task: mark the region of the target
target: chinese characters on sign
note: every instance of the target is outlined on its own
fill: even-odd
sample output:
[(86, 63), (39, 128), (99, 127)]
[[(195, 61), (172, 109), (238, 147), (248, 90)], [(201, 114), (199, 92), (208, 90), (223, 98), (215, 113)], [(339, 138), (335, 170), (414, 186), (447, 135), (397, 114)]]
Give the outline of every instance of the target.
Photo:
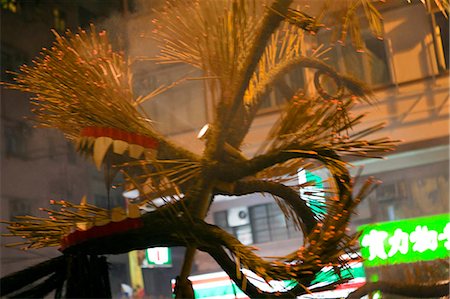
[(365, 260), (364, 264), (366, 267), (393, 264), (405, 263), (421, 261), (426, 261), (438, 259), (447, 259), (450, 255), (450, 222), (448, 214), (434, 216), (365, 225), (358, 228), (362, 233), (360, 239), (361, 253)]

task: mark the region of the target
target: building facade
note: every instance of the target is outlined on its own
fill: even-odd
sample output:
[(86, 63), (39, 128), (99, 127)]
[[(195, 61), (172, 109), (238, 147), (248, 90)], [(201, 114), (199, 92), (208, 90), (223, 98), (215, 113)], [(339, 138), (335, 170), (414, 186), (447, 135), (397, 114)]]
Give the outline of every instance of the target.
[[(359, 53), (349, 45), (331, 44), (327, 31), (316, 39), (306, 40), (303, 53), (308, 55), (323, 42), (330, 50), (326, 53), (328, 62), (340, 71), (362, 79), (373, 87), (377, 101), (375, 105), (360, 105), (354, 113), (369, 112), (362, 127), (384, 122), (387, 126), (376, 134), (402, 140), (397, 150), (382, 159), (351, 160), (355, 174), (362, 167), (361, 180), (373, 175), (384, 182), (360, 206), (351, 223), (352, 230), (363, 224), (445, 213), (449, 210), (448, 196), (449, 184), (449, 80), (448, 21), (433, 7), (426, 8), (420, 3), (411, 4), (393, 1), (380, 8), (383, 19), (384, 40), (378, 39), (363, 29), (364, 53)], [(36, 211), (37, 207), (46, 206), (49, 198), (56, 197), (80, 198), (87, 193), (98, 205), (105, 201), (101, 177), (84, 164), (80, 164), (72, 149), (57, 134), (31, 130), (29, 124), (20, 119), (28, 111), (28, 97), (11, 91), (2, 90), (2, 169), (2, 218), (9, 218), (15, 214)], [(266, 256), (284, 255), (302, 246), (303, 236), (284, 216), (272, 198), (258, 195), (247, 195), (239, 197), (216, 196), (206, 220), (232, 233), (244, 244), (251, 244), (259, 248), (259, 255)], [(157, 53), (157, 45), (150, 37), (152, 16), (151, 9), (159, 7), (160, 1), (149, 2), (143, 1), (120, 1), (122, 6), (135, 5), (135, 10), (111, 15), (99, 23), (110, 32), (116, 47), (123, 48), (131, 59), (135, 59), (133, 66), (136, 95), (142, 95), (162, 84), (198, 75), (195, 70), (182, 66), (156, 66), (145, 59)], [(145, 104), (145, 108), (159, 130), (190, 150), (200, 153), (204, 147), (202, 141), (196, 138), (199, 130), (213, 118), (213, 102), (204, 92), (201, 81), (190, 80)], [(244, 143), (243, 152), (248, 156), (254, 155), (279, 115), (283, 105), (275, 95), (268, 99), (253, 125)], [(183, 251), (177, 251), (173, 269), (150, 269), (144, 271), (147, 294), (170, 294), (170, 285), (166, 278), (177, 274)], [(3, 40), (13, 41), (14, 33), (2, 33), (2, 61), (22, 61), (38, 52), (41, 45), (49, 45), (51, 38), (47, 37), (32, 50), (24, 44), (18, 46), (10, 45), (11, 51), (3, 53)], [(4, 274), (49, 257), (55, 253), (46, 253), (21, 264), (13, 263), (22, 257), (9, 250), (2, 252), (2, 265), (8, 265)], [(220, 271), (218, 265), (206, 254), (198, 253), (192, 274), (204, 274)], [(289, 75), (289, 84), (300, 87), (311, 82), (312, 74), (304, 70)], [(324, 173), (309, 173), (299, 171), (300, 182), (325, 179)], [(52, 13), (56, 23), (64, 15), (68, 22), (72, 15), (69, 8), (65, 13)], [(126, 272), (126, 263), (120, 262), (114, 272)], [(89, 7), (80, 6), (85, 19), (89, 19)], [(40, 152), (41, 158), (22, 158)]]
[[(0, 188), (1, 220), (13, 221), (15, 216), (25, 215), (44, 216), (46, 212), (39, 212), (39, 208), (50, 208), (49, 200), (53, 199), (79, 202), (85, 194), (89, 201), (101, 206), (107, 205), (108, 199), (103, 177), (90, 162), (77, 154), (72, 144), (61, 133), (51, 129), (35, 128), (29, 94), (6, 89), (1, 85), (1, 183)], [(75, 31), (78, 27), (87, 28), (91, 22), (97, 22), (114, 13), (123, 14), (122, 1), (108, 1), (108, 6), (102, 1), (1, 1), (1, 81), (10, 82), (14, 76), (7, 71), (16, 72), (21, 64), (29, 64), (34, 57), (38, 56), (42, 48), (51, 46), (54, 39), (51, 28), (61, 34), (68, 29)], [(39, 263), (60, 254), (56, 248), (51, 248), (23, 251), (16, 247), (4, 247), (7, 243), (21, 242), (11, 238), (1, 238), (1, 277)], [(113, 257), (111, 267), (113, 292), (120, 292), (120, 282), (129, 283), (129, 278), (127, 256)], [(120, 191), (110, 195), (109, 199), (112, 205), (123, 205), (124, 201)], [(6, 226), (1, 225), (1, 233), (7, 233)]]
[[(449, 169), (448, 165), (449, 137), (448, 20), (434, 7), (424, 7), (423, 3), (407, 4), (394, 1), (379, 8), (383, 17), (384, 37), (382, 41), (363, 29), (364, 53), (357, 52), (349, 45), (325, 44), (331, 48), (326, 55), (329, 63), (341, 72), (350, 74), (370, 84), (375, 93), (376, 103), (372, 105), (359, 105), (355, 113), (367, 112), (368, 116), (360, 128), (379, 123), (385, 123), (385, 128), (377, 133), (373, 138), (387, 136), (402, 141), (396, 150), (381, 159), (352, 160), (352, 172), (357, 173), (362, 166), (361, 180), (373, 176), (384, 182), (360, 205), (350, 227), (355, 231), (359, 225), (376, 222), (411, 218), (448, 212)], [(245, 244), (252, 244), (259, 248), (259, 254), (266, 256), (283, 255), (296, 249), (303, 243), (303, 237), (284, 217), (272, 198), (256, 195), (236, 197), (216, 197), (206, 221), (217, 224), (233, 234)], [(168, 96), (174, 98), (174, 106), (164, 97), (154, 100), (148, 108), (160, 123), (177, 124), (170, 127), (162, 127), (163, 131), (181, 144), (196, 152), (202, 152), (202, 142), (195, 137), (202, 126), (211, 120), (211, 102), (199, 93), (194, 85), (185, 89), (175, 90)], [(263, 141), (268, 131), (279, 115), (282, 104), (272, 97), (254, 122), (243, 148), (246, 155), (252, 156)], [(213, 260), (205, 254), (199, 253), (196, 262), (196, 274), (203, 274), (220, 270)], [(172, 67), (156, 69), (152, 78), (179, 78), (185, 69)], [(299, 72), (289, 79), (294, 85), (312, 81), (309, 72)], [(130, 52), (141, 56), (146, 50), (141, 45), (142, 38), (130, 43)], [(329, 40), (326, 32), (311, 44), (305, 45), (305, 54), (309, 53), (320, 43)], [(138, 29), (145, 31), (145, 27), (130, 25), (130, 31)], [(182, 103), (183, 109), (174, 109), (176, 103)], [(300, 172), (303, 180), (309, 175)], [(133, 21), (139, 23), (139, 17)]]

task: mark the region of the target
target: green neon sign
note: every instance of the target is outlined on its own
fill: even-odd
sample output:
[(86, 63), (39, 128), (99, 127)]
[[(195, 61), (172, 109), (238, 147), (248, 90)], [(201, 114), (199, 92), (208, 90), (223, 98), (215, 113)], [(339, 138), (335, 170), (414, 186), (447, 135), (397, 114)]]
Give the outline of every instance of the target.
[(342, 278), (365, 278), (365, 274), (364, 269), (361, 263), (352, 264), (350, 263), (348, 268), (343, 268), (339, 274), (333, 272), (331, 267), (327, 267), (325, 270), (323, 269), (318, 273), (316, 275), (315, 279), (311, 283), (311, 285), (322, 283), (330, 283), (339, 281)]
[(326, 213), (326, 206), (324, 197), (325, 195), (323, 189), (323, 182), (321, 177), (309, 171), (302, 169), (298, 171), (299, 184), (309, 183), (313, 183), (312, 185), (301, 188), (300, 193), (301, 197), (306, 200), (307, 204), (311, 209), (314, 214), (318, 215), (322, 215)]
[(359, 227), (357, 231), (362, 231), (360, 238), (361, 254), (364, 259), (364, 266), (368, 267), (425, 261), (429, 261), (439, 259), (448, 259), (450, 256), (450, 214), (442, 214), (433, 216), (364, 225)]

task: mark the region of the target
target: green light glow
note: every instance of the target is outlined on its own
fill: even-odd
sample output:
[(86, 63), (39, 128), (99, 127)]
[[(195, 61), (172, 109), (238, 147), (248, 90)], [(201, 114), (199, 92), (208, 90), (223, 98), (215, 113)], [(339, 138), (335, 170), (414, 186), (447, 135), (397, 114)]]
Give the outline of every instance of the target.
[(166, 247), (154, 247), (156, 248), (152, 248), (146, 249), (145, 253), (146, 261), (149, 266), (160, 267), (170, 267), (172, 264), (171, 249)]
[(384, 265), (416, 262), (421, 261), (429, 261), (439, 259), (447, 259), (450, 255), (450, 214), (442, 214), (433, 216), (379, 223), (364, 225), (359, 227), (357, 231), (362, 231), (360, 238), (361, 254), (364, 259), (365, 257), (364, 266), (369, 267)]

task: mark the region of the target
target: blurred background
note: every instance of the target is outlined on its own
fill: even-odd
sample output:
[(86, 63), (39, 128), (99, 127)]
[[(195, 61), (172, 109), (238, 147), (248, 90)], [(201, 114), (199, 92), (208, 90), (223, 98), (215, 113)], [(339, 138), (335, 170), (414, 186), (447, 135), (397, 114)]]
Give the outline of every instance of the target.
[[(360, 206), (351, 223), (351, 230), (356, 231), (360, 226), (400, 220), (383, 226), (390, 239), (392, 227), (414, 226), (410, 233), (419, 225), (440, 222), (439, 227), (428, 229), (437, 231), (440, 248), (449, 237), (444, 228), (448, 223), (449, 197), (449, 22), (430, 1), (425, 5), (420, 1), (394, 1), (378, 4), (383, 20), (384, 39), (377, 39), (363, 23), (364, 52), (358, 52), (349, 44), (334, 43), (326, 30), (304, 41), (304, 55), (310, 54), (320, 45), (331, 48), (323, 57), (340, 72), (350, 74), (368, 83), (375, 91), (377, 105), (360, 105), (355, 112), (369, 112), (364, 127), (385, 121), (386, 127), (378, 135), (403, 140), (398, 149), (381, 160), (352, 160), (352, 172), (360, 174), (360, 180), (373, 176), (384, 182)], [(21, 64), (29, 64), (43, 47), (50, 47), (54, 39), (51, 28), (62, 34), (67, 30), (88, 29), (91, 22), (99, 29), (106, 29), (115, 49), (122, 51), (132, 62), (135, 95), (144, 95), (161, 84), (175, 81), (195, 71), (183, 65), (157, 65), (146, 59), (158, 53), (158, 45), (151, 37), (153, 9), (160, 9), (163, 1), (145, 0), (1, 0), (1, 80), (8, 82), (14, 77), (5, 71), (17, 71)], [(1, 219), (11, 220), (18, 215), (39, 215), (38, 207), (49, 207), (49, 199), (61, 199), (77, 202), (86, 194), (88, 201), (99, 206), (107, 206), (108, 197), (103, 177), (91, 163), (78, 155), (71, 144), (57, 130), (34, 128), (29, 100), (31, 95), (1, 88)], [(255, 244), (262, 256), (283, 255), (296, 249), (303, 243), (303, 237), (283, 215), (271, 197), (249, 195), (241, 197), (217, 197), (206, 219), (234, 234), (243, 244)], [(135, 288), (135, 297), (171, 298), (171, 281), (180, 271), (184, 248), (162, 248), (109, 257), (112, 293), (118, 298)], [(206, 94), (200, 81), (189, 81), (146, 103), (145, 108), (160, 131), (192, 151), (201, 152), (203, 144), (196, 136), (201, 127), (211, 121), (213, 102)], [(368, 279), (399, 279), (407, 281), (445, 280), (448, 276), (448, 263), (428, 247), (430, 257), (425, 260), (409, 260), (398, 262), (395, 254), (355, 272), (355, 280), (338, 292), (326, 294), (326, 298), (340, 298)], [(278, 96), (279, 90), (275, 89), (265, 102), (242, 149), (248, 157), (254, 155), (285, 103)], [(202, 297), (215, 296), (213, 290), (230, 283), (213, 260), (205, 254), (198, 252), (193, 271), (194, 289), (203, 290)], [(56, 248), (24, 251), (1, 246), (1, 277), (59, 254)], [(289, 73), (285, 80), (292, 88), (307, 88), (313, 75), (305, 71)], [(326, 173), (299, 171), (299, 182), (314, 180), (318, 189), (326, 179)], [(124, 194), (118, 187), (108, 198), (113, 206), (125, 206), (126, 200), (137, 195)], [(222, 289), (223, 298), (244, 298), (237, 290), (231, 287)], [(441, 221), (431, 216), (447, 214)]]

